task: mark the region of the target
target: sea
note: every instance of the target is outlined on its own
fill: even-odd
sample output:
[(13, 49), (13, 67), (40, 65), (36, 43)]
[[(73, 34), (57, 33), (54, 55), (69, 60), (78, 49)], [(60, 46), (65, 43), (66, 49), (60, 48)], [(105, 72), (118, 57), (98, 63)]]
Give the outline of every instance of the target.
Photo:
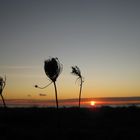
[[(99, 107), (104, 106), (117, 107), (121, 107), (136, 106), (140, 107), (140, 97), (97, 97), (95, 98), (82, 98), (81, 101), (81, 107)], [(50, 107), (55, 107), (56, 105), (55, 99), (53, 100), (48, 100), (30, 99), (6, 99), (5, 101), (7, 106), (10, 107), (36, 107), (40, 108), (45, 107), (45, 108)], [(65, 107), (63, 108), (74, 107), (78, 107), (79, 101), (78, 103), (78, 99), (60, 99), (59, 102), (59, 107)], [(0, 106), (3, 106), (2, 100), (0, 100)], [(94, 101), (94, 105), (93, 103)]]

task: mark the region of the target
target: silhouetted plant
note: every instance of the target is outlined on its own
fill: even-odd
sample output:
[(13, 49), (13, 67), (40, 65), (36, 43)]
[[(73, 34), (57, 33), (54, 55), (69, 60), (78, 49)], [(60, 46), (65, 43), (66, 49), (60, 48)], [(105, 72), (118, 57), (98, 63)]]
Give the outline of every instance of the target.
[(54, 85), (55, 90), (56, 104), (57, 110), (58, 108), (58, 101), (57, 90), (56, 81), (58, 77), (61, 73), (63, 68), (61, 63), (59, 62), (58, 58), (51, 58), (47, 60), (45, 60), (44, 65), (44, 69), (46, 74), (49, 78), (51, 81), (51, 83), (44, 87), (40, 87), (36, 85), (34, 86), (37, 88), (43, 89), (47, 87), (51, 84), (53, 83)]
[(74, 75), (78, 76), (78, 79), (77, 77), (76, 81), (80, 79), (80, 85), (79, 98), (79, 107), (80, 109), (81, 99), (82, 86), (84, 81), (83, 80), (83, 76), (82, 78), (81, 72), (78, 66), (72, 66), (71, 69), (72, 67), (72, 72), (70, 72)]
[(6, 75), (5, 77), (5, 81), (1, 76), (0, 79), (0, 95), (2, 99), (4, 107), (6, 108), (6, 104), (4, 98), (2, 94), (6, 84)]

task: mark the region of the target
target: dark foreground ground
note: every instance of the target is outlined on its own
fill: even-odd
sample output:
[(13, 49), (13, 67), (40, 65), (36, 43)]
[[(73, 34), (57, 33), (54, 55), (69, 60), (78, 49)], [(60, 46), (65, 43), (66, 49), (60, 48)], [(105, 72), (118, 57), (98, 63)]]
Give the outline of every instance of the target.
[(70, 139), (70, 140), (74, 139), (81, 140), (79, 139), (92, 140), (131, 140), (140, 140), (140, 108), (134, 107), (129, 107), (113, 108), (109, 107), (93, 108), (84, 108), (80, 109), (76, 108), (67, 108), (59, 109), (59, 113), (55, 108), (10, 108), (6, 109), (0, 108), (0, 140), (7, 140), (14, 139), (25, 140), (29, 139), (33, 140), (36, 139), (41, 140), (60, 139), (58, 140), (65, 139), (65, 140)]

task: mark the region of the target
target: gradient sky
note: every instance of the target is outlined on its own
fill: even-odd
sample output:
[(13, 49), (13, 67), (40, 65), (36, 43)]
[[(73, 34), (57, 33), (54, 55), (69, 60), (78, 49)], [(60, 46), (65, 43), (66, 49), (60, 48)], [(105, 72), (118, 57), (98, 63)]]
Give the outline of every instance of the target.
[[(58, 98), (64, 99), (67, 98), (78, 98), (79, 85), (75, 83), (76, 77), (70, 74), (72, 65), (78, 65), (80, 68), (85, 81), (83, 87), (82, 97), (86, 98), (93, 97), (139, 96), (140, 96), (140, 0), (0, 0), (0, 75), (2, 76), (7, 75), (7, 84), (4, 95), (7, 99), (11, 99), (15, 98), (20, 99), (26, 98), (41, 99), (54, 99), (54, 92), (53, 85), (44, 90), (35, 89), (33, 85), (37, 84), (43, 86), (50, 82), (43, 71), (44, 60), (49, 58), (49, 56), (58, 57), (63, 66), (63, 71), (58, 80)], [(39, 93), (46, 94), (46, 96), (40, 97)]]

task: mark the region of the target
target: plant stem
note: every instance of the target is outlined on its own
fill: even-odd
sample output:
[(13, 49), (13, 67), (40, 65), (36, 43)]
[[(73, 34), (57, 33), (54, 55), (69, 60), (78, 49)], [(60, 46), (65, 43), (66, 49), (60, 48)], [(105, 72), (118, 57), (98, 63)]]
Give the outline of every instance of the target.
[(56, 105), (58, 111), (58, 103), (57, 90), (56, 83), (54, 82), (55, 93), (56, 101)]
[(0, 94), (3, 102), (4, 108), (6, 108), (6, 104), (4, 100), (4, 98), (2, 94)]
[(80, 107), (81, 102), (81, 98), (82, 86), (83, 80), (82, 82), (82, 77), (80, 78), (81, 80), (80, 88), (79, 97), (79, 109)]

